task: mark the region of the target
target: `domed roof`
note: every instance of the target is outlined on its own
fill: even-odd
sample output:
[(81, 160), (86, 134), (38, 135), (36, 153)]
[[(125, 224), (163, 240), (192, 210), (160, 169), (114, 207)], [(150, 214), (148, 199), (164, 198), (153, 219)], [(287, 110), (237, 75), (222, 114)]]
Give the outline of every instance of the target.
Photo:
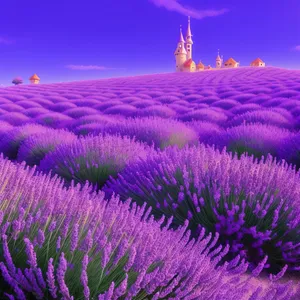
[(32, 75), (29, 79), (30, 80), (40, 80), (40, 78), (36, 75), (38, 74), (36, 74)]

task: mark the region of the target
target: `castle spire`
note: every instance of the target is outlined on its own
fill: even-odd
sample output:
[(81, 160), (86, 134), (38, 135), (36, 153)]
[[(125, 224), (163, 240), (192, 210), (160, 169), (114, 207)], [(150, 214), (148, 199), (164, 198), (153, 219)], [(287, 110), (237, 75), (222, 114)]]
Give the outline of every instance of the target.
[(190, 37), (190, 40), (192, 36), (190, 22), (190, 16), (188, 16), (188, 26), (187, 30), (186, 37), (188, 40)]
[(180, 24), (180, 35), (179, 42), (181, 43), (185, 43), (182, 32), (182, 27)]
[(193, 43), (192, 38), (190, 22), (190, 17), (188, 17), (188, 25), (186, 37), (186, 43), (187, 55), (187, 59), (192, 59), (192, 47)]

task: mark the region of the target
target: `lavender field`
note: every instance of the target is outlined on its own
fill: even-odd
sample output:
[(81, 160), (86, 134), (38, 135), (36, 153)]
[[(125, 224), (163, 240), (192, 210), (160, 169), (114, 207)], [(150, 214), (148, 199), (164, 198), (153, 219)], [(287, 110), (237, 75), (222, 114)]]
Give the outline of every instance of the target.
[(22, 85), (0, 89), (0, 259), (0, 299), (127, 299), (188, 299), (211, 300), (300, 299), (300, 72), (270, 67), (264, 68), (242, 68), (190, 73), (176, 73), (64, 83), (33, 85)]

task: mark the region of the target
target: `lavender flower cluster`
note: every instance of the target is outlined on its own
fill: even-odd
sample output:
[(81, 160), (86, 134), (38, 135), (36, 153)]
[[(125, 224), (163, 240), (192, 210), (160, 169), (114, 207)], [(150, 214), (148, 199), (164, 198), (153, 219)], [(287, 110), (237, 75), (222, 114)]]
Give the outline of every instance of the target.
[[(180, 122), (173, 120), (164, 119), (156, 117), (147, 117), (145, 118), (128, 118), (122, 121), (113, 123), (108, 123), (104, 124), (93, 131), (94, 136), (95, 135), (106, 133), (114, 135), (115, 134), (120, 134), (123, 136), (135, 137), (139, 141), (145, 142), (149, 145), (153, 144), (157, 148), (163, 149), (171, 145), (177, 145), (181, 148), (187, 144), (196, 144), (198, 141), (198, 136), (193, 129)], [(84, 128), (83, 125), (78, 127), (79, 133)]]
[(40, 163), (39, 170), (46, 172), (52, 171), (62, 177), (69, 182), (73, 180), (77, 183), (85, 184), (86, 180), (100, 188), (110, 176), (116, 176), (128, 164), (140, 158), (144, 158), (155, 150), (154, 149), (126, 136), (97, 135), (99, 136), (93, 136), (81, 137), (73, 143), (59, 145), (55, 151), (48, 153)]
[(239, 159), (226, 153), (226, 149), (221, 153), (213, 148), (202, 145), (197, 147), (187, 147), (182, 150), (173, 147), (152, 155), (147, 159), (132, 164), (119, 173), (117, 178), (110, 178), (102, 190), (108, 194), (114, 192), (120, 195), (121, 199), (132, 198), (137, 204), (141, 205), (145, 202), (152, 207), (158, 218), (163, 214), (169, 217), (174, 215), (173, 228), (183, 224), (186, 219), (190, 220), (190, 228), (196, 237), (199, 233), (197, 228), (198, 224), (206, 228), (208, 232), (218, 232), (220, 236), (219, 242), (224, 245), (230, 244), (229, 259), (238, 253), (250, 262), (253, 269), (266, 257), (264, 268), (277, 272), (281, 270), (300, 271), (300, 241), (299, 237), (300, 229), (299, 205), (300, 201), (300, 175), (284, 163), (278, 163), (270, 156), (259, 161), (244, 155)]

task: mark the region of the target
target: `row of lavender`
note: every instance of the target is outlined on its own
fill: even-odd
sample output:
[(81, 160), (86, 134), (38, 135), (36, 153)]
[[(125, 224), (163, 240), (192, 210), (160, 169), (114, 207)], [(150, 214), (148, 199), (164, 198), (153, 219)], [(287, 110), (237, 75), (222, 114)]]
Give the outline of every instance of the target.
[[(157, 147), (175, 144), (183, 147), (188, 140), (189, 135), (180, 136), (180, 129), (174, 138), (153, 133), (148, 129), (147, 141), (152, 143), (152, 147), (125, 136), (98, 135), (77, 138), (74, 134), (65, 130), (50, 129), (39, 125), (26, 125), (11, 130), (2, 135), (1, 151), (11, 159), (16, 159), (20, 162), (25, 160), (28, 165), (38, 165), (40, 171), (57, 173), (69, 183), (73, 181), (83, 185), (87, 180), (99, 189), (103, 187), (110, 194), (115, 191), (125, 199), (129, 196), (141, 205), (145, 200), (152, 205), (158, 216), (179, 214), (172, 225), (182, 224), (185, 219), (192, 220), (191, 225), (196, 230), (199, 223), (210, 231), (224, 232), (227, 237), (223, 242), (230, 243), (235, 252), (241, 251), (248, 260), (257, 265), (266, 255), (270, 255), (268, 262), (272, 262), (272, 268), (283, 267), (288, 261), (290, 270), (298, 270), (300, 266), (298, 261), (299, 251), (297, 244), (299, 231), (299, 223), (295, 217), (298, 198), (298, 173), (282, 164), (277, 167), (269, 157), (263, 165), (263, 159), (258, 165), (264, 167), (270, 163), (273, 170), (257, 171), (257, 163), (250, 157), (233, 158), (223, 151), (223, 158), (214, 150), (206, 150), (203, 145), (192, 148), (177, 150), (166, 148), (166, 151), (156, 151)], [(267, 228), (271, 229), (261, 242), (256, 241), (262, 237), (256, 230), (263, 232)], [(239, 220), (234, 230), (223, 228), (236, 222), (235, 217)], [(294, 224), (290, 233), (287, 225), (293, 218)], [(241, 183), (238, 181), (239, 171), (245, 176)], [(234, 171), (229, 168), (227, 175), (225, 164), (234, 166)], [(251, 236), (245, 239), (241, 230), (245, 226), (245, 235)], [(201, 159), (196, 169), (197, 158), (201, 153)], [(276, 232), (281, 228), (286, 228), (280, 235)], [(296, 244), (287, 249), (285, 243)], [(140, 126), (147, 123), (147, 120), (140, 120)], [(205, 206), (204, 215), (201, 214), (201, 206)], [(279, 179), (271, 177), (273, 173), (277, 176), (281, 174)], [(232, 182), (228, 182), (230, 176), (234, 176)], [(229, 215), (226, 209), (234, 209)], [(288, 250), (289, 254), (284, 254), (284, 249)], [(253, 223), (249, 222), (249, 213)], [(210, 216), (210, 220), (205, 220), (206, 216)], [(282, 174), (282, 167), (287, 174)], [(218, 207), (220, 200), (223, 206)], [(123, 176), (129, 176), (125, 181)], [(245, 216), (245, 209), (249, 211)], [(140, 181), (141, 187), (136, 184)], [(288, 207), (293, 209), (287, 212)], [(260, 227), (253, 226), (259, 223)], [(199, 175), (203, 172), (203, 178)], [(118, 180), (112, 179), (118, 176)], [(261, 183), (263, 188), (259, 189)], [(267, 213), (269, 218), (265, 219)]]
[(237, 70), (226, 70), (202, 74), (169, 74), (116, 79), (36, 86), (23, 86), (0, 90), (0, 115), (10, 113), (24, 113), (24, 118), (56, 112), (63, 113), (68, 120), (90, 114), (97, 114), (101, 111), (106, 114), (122, 114), (128, 116), (142, 116), (156, 115), (168, 118), (179, 118), (184, 121), (188, 121), (194, 118), (219, 123), (223, 126), (237, 125), (241, 123), (240, 119), (248, 121), (259, 118), (255, 115), (245, 116), (232, 121), (236, 114), (241, 114), (252, 111), (260, 111), (271, 107), (275, 108), (273, 119), (279, 118), (278, 124), (290, 128), (298, 124), (300, 91), (300, 79), (299, 72), (268, 68), (264, 70), (252, 70), (248, 68)]
[[(120, 125), (111, 125), (126, 116), (158, 116), (168, 119), (178, 119), (196, 130), (201, 141), (210, 145), (214, 144), (221, 149), (226, 146), (229, 151), (236, 151), (240, 154), (245, 151), (258, 157), (269, 153), (277, 157), (299, 166), (298, 152), (299, 138), (295, 133), (299, 130), (300, 112), (300, 77), (298, 72), (269, 68), (261, 71), (245, 68), (238, 70), (223, 70), (219, 72), (204, 72), (207, 74), (167, 74), (129, 78), (35, 86), (25, 86), (12, 89), (0, 89), (0, 120), (9, 122), (12, 126), (35, 122), (44, 125), (56, 128), (68, 128), (78, 134), (97, 133), (107, 130), (113, 132), (130, 130), (130, 135), (135, 134), (137, 130), (125, 126), (126, 121)], [(262, 123), (263, 125), (251, 125), (251, 123)], [(103, 128), (103, 123), (112, 124)], [(131, 126), (136, 127), (137, 123)]]
[[(102, 192), (94, 193), (90, 184), (74, 186), (74, 180), (68, 189), (63, 188), (64, 182), (58, 177), (37, 173), (35, 167), (30, 169), (23, 164), (16, 164), (0, 156), (1, 247), (2, 247), (0, 267), (2, 275), (1, 282), (0, 297), (10, 299), (57, 299), (208, 299), (299, 299), (300, 289), (290, 281), (283, 284), (275, 283), (294, 262), (292, 258), (296, 251), (291, 238), (297, 225), (290, 225), (286, 232), (288, 237), (278, 236), (282, 243), (274, 246), (283, 248), (287, 264), (276, 276), (270, 275), (271, 282), (264, 284), (254, 279), (270, 264), (267, 255), (255, 265), (247, 263), (246, 251), (237, 251), (241, 239), (231, 248), (230, 242), (223, 248), (221, 244), (223, 232), (205, 235), (205, 226), (197, 226), (197, 239), (193, 238), (193, 228), (180, 212), (191, 201), (188, 190), (182, 199), (182, 188), (188, 188), (188, 181), (178, 188), (179, 198), (167, 199), (173, 210), (174, 217), (167, 219), (163, 216), (156, 221), (150, 209), (135, 197), (132, 201), (124, 196), (124, 190), (116, 189), (121, 193), (122, 201), (114, 195), (109, 197)], [(183, 152), (169, 148), (166, 152), (154, 154), (150, 148), (148, 165), (152, 171), (168, 172), (168, 178), (162, 177), (166, 182), (176, 166), (162, 160), (163, 169), (153, 167), (153, 162), (158, 159), (158, 155), (181, 164), (185, 161), (178, 156), (184, 157), (188, 160), (197, 157), (197, 175), (200, 170), (200, 160), (205, 157), (209, 164), (213, 156), (219, 156), (230, 164), (230, 156), (216, 152), (212, 149), (201, 147), (187, 150)], [(243, 234), (250, 234), (257, 243), (276, 238), (274, 233), (279, 225), (295, 215), (289, 211), (286, 215), (286, 219), (282, 221), (282, 210), (276, 210), (271, 232), (260, 233), (261, 227), (246, 229), (248, 224), (243, 224), (243, 212), (239, 212), (239, 225)], [(239, 182), (237, 194), (242, 188), (243, 182), (247, 187), (256, 186), (255, 192), (260, 193), (266, 181), (258, 187), (256, 180), (245, 182), (245, 176)], [(196, 208), (204, 211), (210, 204), (201, 197), (197, 203), (193, 192), (193, 200)], [(104, 148), (122, 138), (108, 136), (99, 143)], [(260, 209), (259, 204), (253, 213), (260, 221), (265, 208), (266, 196)], [(279, 192), (286, 198), (296, 195), (283, 182), (281, 187), (286, 187)], [(280, 178), (272, 180), (268, 184), (271, 193), (278, 187)], [(269, 162), (267, 166), (259, 165), (267, 172), (276, 169), (275, 163)], [(281, 166), (282, 175), (293, 176), (292, 172)], [(294, 179), (290, 183), (293, 187), (300, 184), (294, 173)], [(243, 210), (255, 199), (250, 199), (242, 204)], [(221, 229), (227, 224), (224, 218), (218, 224)], [(281, 208), (295, 203), (281, 201)], [(144, 187), (135, 188), (131, 191), (140, 193)], [(164, 188), (157, 186), (156, 191), (167, 192)], [(226, 210), (230, 221), (230, 212), (234, 212), (235, 208)], [(176, 230), (171, 229), (174, 222), (178, 225)], [(166, 213), (167, 207), (163, 206), (161, 212)], [(221, 186), (226, 190), (226, 179)], [(133, 168), (143, 176), (141, 169)], [(253, 270), (251, 274), (245, 273), (247, 269)], [(154, 210), (158, 210), (159, 206), (153, 204)], [(149, 182), (149, 188), (157, 182)], [(277, 200), (271, 199), (271, 207)], [(195, 226), (195, 220), (188, 216), (191, 221)], [(226, 258), (231, 252), (233, 259)], [(175, 214), (176, 204), (180, 206)], [(142, 177), (139, 183), (146, 182)], [(159, 204), (157, 197), (153, 202)], [(217, 205), (218, 211), (223, 205)], [(126, 147), (126, 140), (122, 141)], [(136, 149), (142, 146), (137, 144)], [(210, 171), (216, 173), (217, 169)], [(182, 174), (186, 181), (186, 175)]]
[[(179, 97), (171, 104), (157, 102), (152, 99), (142, 99), (135, 97), (126, 97), (121, 100), (97, 99), (95, 95), (92, 99), (74, 100), (60, 99), (59, 103), (49, 104), (49, 101), (41, 98), (34, 98), (30, 100), (23, 100), (19, 101), (15, 100), (0, 99), (0, 120), (9, 122), (13, 125), (18, 125), (34, 121), (44, 125), (48, 125), (60, 127), (73, 123), (78, 118), (85, 116), (97, 115), (101, 114), (106, 115), (120, 115), (128, 117), (135, 117), (156, 116), (167, 118), (177, 119), (184, 122), (188, 122), (194, 120), (207, 121), (221, 126), (226, 128), (243, 124), (243, 122), (261, 122), (267, 124), (279, 126), (292, 130), (296, 130), (300, 128), (300, 99), (287, 100), (286, 98), (276, 99), (272, 99), (270, 106), (265, 106), (261, 103), (254, 103), (254, 99), (250, 99), (248, 103), (241, 104), (231, 99), (216, 101), (216, 103), (202, 103), (212, 101), (208, 96), (192, 103)], [(162, 98), (169, 100), (174, 96), (165, 96)], [(55, 97), (57, 101), (61, 97)], [(130, 100), (130, 103), (123, 103)]]
[[(130, 118), (115, 117), (98, 114), (99, 115), (85, 116), (79, 118), (69, 125), (68, 130), (78, 135), (96, 135), (105, 133), (116, 134), (133, 137), (140, 141), (150, 145), (154, 144), (155, 148), (163, 149), (170, 145), (177, 145), (182, 148), (185, 144), (193, 145), (199, 142), (210, 145), (214, 145), (221, 151), (225, 146), (228, 152), (236, 152), (240, 156), (245, 152), (258, 158), (265, 157), (269, 154), (280, 159), (284, 159), (298, 168), (300, 167), (300, 134), (278, 126), (259, 123), (252, 123), (235, 126), (225, 129), (218, 125), (209, 122), (201, 121), (184, 122), (156, 117)], [(42, 135), (35, 140), (35, 137), (28, 139), (26, 138), (29, 136), (49, 128), (49, 134), (56, 140), (56, 133), (48, 127), (28, 124), (24, 126), (14, 127), (6, 122), (0, 121), (0, 149), (7, 156), (12, 159), (16, 159), (18, 154), (20, 163), (23, 159), (31, 165), (39, 163), (39, 156), (35, 159), (36, 153), (32, 148), (42, 147), (40, 139), (44, 139)], [(25, 139), (26, 141), (19, 151), (19, 146)], [(61, 141), (58, 139), (55, 143), (57, 144)], [(28, 153), (31, 153), (31, 159)]]

